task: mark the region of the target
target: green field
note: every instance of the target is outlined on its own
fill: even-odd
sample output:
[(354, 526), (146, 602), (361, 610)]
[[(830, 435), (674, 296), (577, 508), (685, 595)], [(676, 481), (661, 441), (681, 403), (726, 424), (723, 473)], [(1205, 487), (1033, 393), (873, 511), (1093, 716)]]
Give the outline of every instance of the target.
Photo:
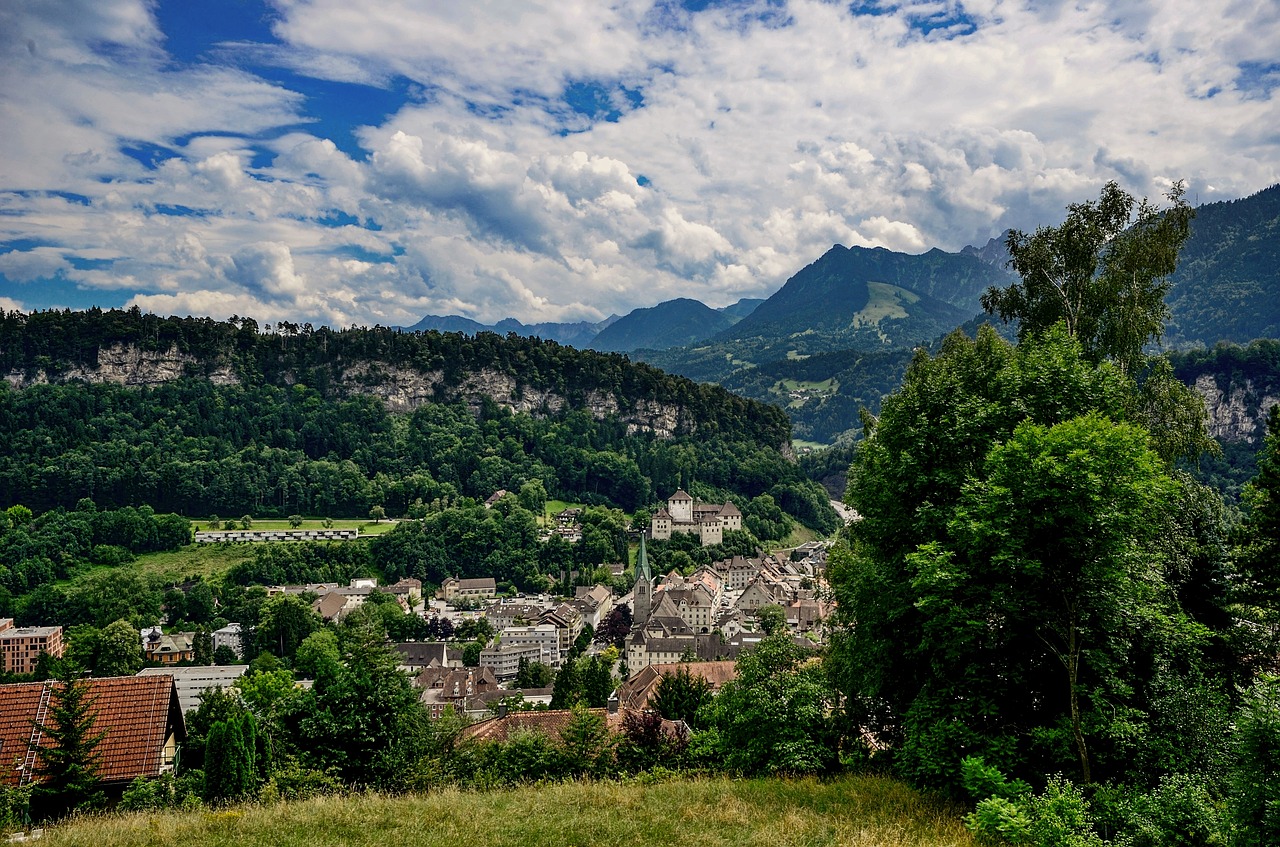
[[(375, 535), (391, 531), (395, 526), (397, 521), (385, 519), (377, 523), (367, 519), (340, 519), (334, 518), (331, 529), (360, 529), (361, 534)], [(287, 519), (254, 519), (249, 530), (289, 530), (294, 528)], [(304, 530), (317, 530), (326, 528), (321, 519), (305, 519), (297, 529)], [(208, 519), (192, 519), (193, 527), (199, 531), (207, 531), (211, 529)], [(227, 519), (223, 519), (223, 529), (227, 529), (226, 525)], [(236, 519), (237, 527), (239, 528), (238, 519)]]
[(268, 805), (250, 805), (219, 811), (170, 812), (86, 817), (47, 830), (42, 844), (117, 847), (137, 845), (317, 847), (401, 844), (448, 847), (477, 843), (490, 847), (645, 847), (653, 845), (796, 847), (970, 847), (974, 844), (955, 810), (931, 800), (892, 780), (870, 777), (843, 777), (832, 780), (716, 778), (674, 780), (653, 784), (622, 782), (552, 784), (489, 792), (466, 792), (450, 789), (399, 797), (367, 795)]

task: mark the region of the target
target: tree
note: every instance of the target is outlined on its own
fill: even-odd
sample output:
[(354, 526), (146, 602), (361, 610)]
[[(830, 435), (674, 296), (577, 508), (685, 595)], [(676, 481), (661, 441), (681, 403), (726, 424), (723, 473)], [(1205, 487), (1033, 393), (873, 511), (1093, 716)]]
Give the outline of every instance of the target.
[(534, 479), (526, 482), (522, 485), (517, 496), (521, 506), (528, 511), (540, 517), (544, 515), (548, 495), (541, 479)]
[(610, 644), (621, 649), (632, 628), (632, 616), (631, 607), (626, 604), (620, 604), (613, 607), (601, 622), (599, 628), (594, 632), (593, 640), (599, 644)]
[(235, 652), (230, 646), (223, 644), (215, 648), (213, 652), (213, 665), (222, 666), (236, 664), (239, 660)]
[(293, 514), (288, 517), (288, 521), (291, 527), (292, 528), (296, 529), (301, 526), (304, 520), (302, 515), (297, 514)]
[(703, 745), (703, 756), (722, 762), (728, 769), (748, 774), (769, 773), (816, 773), (835, 765), (837, 732), (828, 714), (833, 696), (819, 664), (806, 662), (804, 655), (785, 634), (765, 637), (756, 648), (737, 659), (737, 678), (725, 684), (706, 708), (709, 730), (694, 741)]
[(762, 631), (768, 636), (787, 631), (787, 622), (785, 609), (776, 604), (769, 604), (759, 609), (756, 617)]
[(659, 681), (651, 702), (652, 707), (664, 718), (674, 721), (679, 720), (692, 727), (700, 726), (698, 712), (711, 700), (711, 685), (703, 676), (691, 674), (687, 667), (681, 666), (674, 672), (665, 672)]
[(1247, 695), (1236, 725), (1235, 762), (1230, 807), (1238, 835), (1234, 843), (1244, 847), (1258, 847), (1280, 843), (1280, 677), (1262, 674)]
[(293, 595), (279, 595), (270, 599), (263, 606), (257, 628), (257, 641), (259, 649), (272, 651), (277, 657), (291, 660), (303, 640), (322, 625), (320, 618), (301, 598)]
[(206, 739), (204, 761), (205, 780), (204, 797), (210, 803), (234, 802), (250, 794), (257, 785), (256, 763), (256, 724), (251, 713), (245, 711), (212, 725)]
[(1247, 512), (1234, 537), (1234, 560), (1237, 571), (1232, 592), (1239, 616), (1254, 623), (1255, 629), (1262, 636), (1254, 654), (1262, 656), (1276, 656), (1280, 638), (1280, 563), (1280, 405), (1269, 412), (1267, 431), (1255, 478), (1246, 486), (1243, 497)]
[(68, 671), (59, 680), (48, 683), (52, 688), (45, 722), (33, 725), (37, 730), (36, 763), (33, 776), (39, 784), (32, 797), (33, 812), (42, 818), (59, 817), (74, 809), (95, 807), (103, 801), (98, 775), (100, 757), (96, 749), (106, 735), (106, 731), (94, 732), (95, 716), (89, 682), (77, 679)]
[(612, 759), (612, 749), (611, 736), (602, 715), (594, 714), (580, 702), (572, 706), (572, 714), (568, 722), (561, 731), (561, 739), (565, 749), (565, 756), (570, 768), (580, 774), (600, 775), (606, 772)]
[[(983, 738), (968, 745), (1013, 745), (1018, 732), (1037, 726), (1043, 740), (1065, 722), (1084, 783), (1093, 781), (1088, 735), (1107, 735), (1117, 704), (1137, 705), (1126, 695), (1135, 683), (1123, 665), (1142, 635), (1134, 614), (1147, 626), (1158, 626), (1174, 652), (1180, 649), (1176, 610), (1169, 603), (1155, 543), (1167, 532), (1175, 487), (1141, 429), (1092, 414), (1048, 427), (1027, 423), (1018, 426), (1009, 441), (991, 449), (982, 474), (967, 484), (950, 527), (951, 542), (923, 546), (907, 560), (925, 628), (916, 653), (935, 662), (935, 674), (907, 710), (907, 728), (914, 738), (903, 749), (919, 776), (936, 767), (938, 776), (958, 772), (958, 763), (939, 756), (939, 731), (978, 730)], [(1136, 716), (1126, 711), (1121, 719), (1132, 723)], [(950, 672), (938, 677), (944, 662)]]
[(242, 529), (247, 530), (251, 529), (253, 522), (252, 515), (246, 514), (240, 518), (240, 524)]
[(194, 633), (193, 644), (193, 663), (197, 665), (213, 665), (213, 642), (212, 635), (207, 629), (201, 628)]
[(1185, 187), (1180, 181), (1166, 195), (1172, 205), (1164, 211), (1144, 200), (1140, 204), (1114, 182), (1108, 182), (1098, 200), (1069, 205), (1067, 219), (1058, 227), (1039, 227), (1033, 235), (1013, 230), (1006, 241), (1011, 265), (1022, 280), (1005, 289), (989, 289), (982, 297), (983, 308), (1007, 321), (1019, 320), (1019, 340), (1039, 335), (1060, 321), (1093, 361), (1112, 359), (1127, 373), (1136, 374), (1144, 362), (1143, 347), (1160, 339), (1169, 311), (1164, 299), (1181, 247), (1188, 237), (1194, 212), (1184, 197)]
[(369, 514), (370, 518), (374, 520), (375, 523), (380, 523), (380, 521), (386, 517), (385, 508), (381, 505), (375, 505), (370, 509)]

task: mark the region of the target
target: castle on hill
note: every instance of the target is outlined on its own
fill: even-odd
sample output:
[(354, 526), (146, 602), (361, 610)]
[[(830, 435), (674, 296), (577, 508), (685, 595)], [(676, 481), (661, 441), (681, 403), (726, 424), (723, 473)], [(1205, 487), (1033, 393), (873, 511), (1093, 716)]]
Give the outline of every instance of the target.
[(684, 490), (677, 490), (667, 501), (666, 507), (659, 510), (651, 520), (650, 536), (655, 539), (668, 539), (676, 532), (687, 532), (699, 536), (703, 547), (722, 543), (725, 530), (741, 530), (743, 514), (732, 503), (712, 504), (697, 502)]

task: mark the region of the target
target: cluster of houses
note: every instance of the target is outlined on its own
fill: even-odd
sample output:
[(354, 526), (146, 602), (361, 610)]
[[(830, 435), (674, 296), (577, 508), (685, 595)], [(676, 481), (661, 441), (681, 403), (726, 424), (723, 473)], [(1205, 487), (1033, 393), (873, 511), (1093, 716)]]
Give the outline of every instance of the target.
[[(410, 674), (431, 717), (438, 717), (450, 708), (474, 721), (464, 733), (478, 739), (500, 740), (522, 728), (554, 733), (568, 718), (565, 712), (546, 711), (552, 688), (511, 689), (522, 665), (538, 662), (559, 669), (586, 626), (597, 629), (618, 603), (631, 604), (633, 627), (625, 641), (624, 670), (605, 714), (607, 726), (616, 730), (625, 711), (645, 709), (663, 675), (681, 667), (706, 680), (714, 691), (736, 676), (734, 659), (764, 637), (756, 617), (765, 606), (781, 607), (793, 639), (808, 646), (821, 639), (830, 604), (823, 597), (826, 544), (808, 543), (787, 556), (735, 557), (701, 567), (687, 577), (677, 572), (653, 576), (642, 535), (633, 590), (619, 599), (604, 585), (577, 587), (573, 599), (543, 595), (499, 599), (494, 579), (446, 579), (437, 595), (438, 605), (426, 603), (419, 580), (407, 579), (380, 588), (374, 579), (268, 587), (268, 595), (309, 595), (314, 609), (325, 621), (337, 621), (365, 602), (374, 590), (392, 595), (407, 613), (428, 614), (452, 604), (457, 620), (485, 618), (496, 636), (480, 653), (478, 666), (465, 668), (461, 645), (442, 642), (415, 642), (395, 645), (402, 669)], [(102, 747), (103, 779), (108, 788), (173, 769), (185, 732), (184, 714), (197, 706), (200, 693), (216, 686), (232, 687), (248, 666), (192, 667), (196, 633), (165, 633), (155, 626), (139, 633), (140, 649), (150, 665), (137, 676), (89, 680), (98, 729), (108, 731)], [(20, 750), (13, 769), (0, 768), (0, 785), (24, 785), (31, 781), (35, 747), (47, 742), (35, 728), (48, 706), (54, 682), (0, 685), (0, 751)], [(705, 545), (719, 543), (725, 531), (742, 528), (742, 515), (732, 504), (704, 505), (678, 490), (651, 520), (650, 536), (669, 539), (674, 532), (695, 532)], [(10, 673), (32, 673), (41, 654), (63, 655), (62, 627), (15, 627), (12, 619), (0, 619), (0, 657)], [(226, 646), (237, 657), (243, 656), (241, 626), (233, 623), (213, 633), (213, 650)], [(567, 538), (578, 531), (579, 514), (566, 509), (554, 530)], [(507, 711), (513, 699), (523, 704), (521, 710)], [(679, 732), (681, 728), (664, 724), (664, 731)]]

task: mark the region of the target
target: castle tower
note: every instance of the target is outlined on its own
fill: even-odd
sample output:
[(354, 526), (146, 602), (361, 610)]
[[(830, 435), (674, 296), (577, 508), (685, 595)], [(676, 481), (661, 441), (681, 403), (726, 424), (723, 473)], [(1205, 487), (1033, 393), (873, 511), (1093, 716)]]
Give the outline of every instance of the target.
[(653, 588), (652, 577), (647, 559), (645, 543), (645, 535), (642, 531), (640, 538), (640, 545), (635, 569), (636, 579), (633, 594), (632, 616), (633, 620), (633, 629), (641, 629), (647, 624), (652, 610)]
[(689, 524), (694, 522), (693, 510), (694, 502), (692, 497), (682, 489), (675, 492), (668, 500), (667, 510), (673, 522), (679, 524)]

